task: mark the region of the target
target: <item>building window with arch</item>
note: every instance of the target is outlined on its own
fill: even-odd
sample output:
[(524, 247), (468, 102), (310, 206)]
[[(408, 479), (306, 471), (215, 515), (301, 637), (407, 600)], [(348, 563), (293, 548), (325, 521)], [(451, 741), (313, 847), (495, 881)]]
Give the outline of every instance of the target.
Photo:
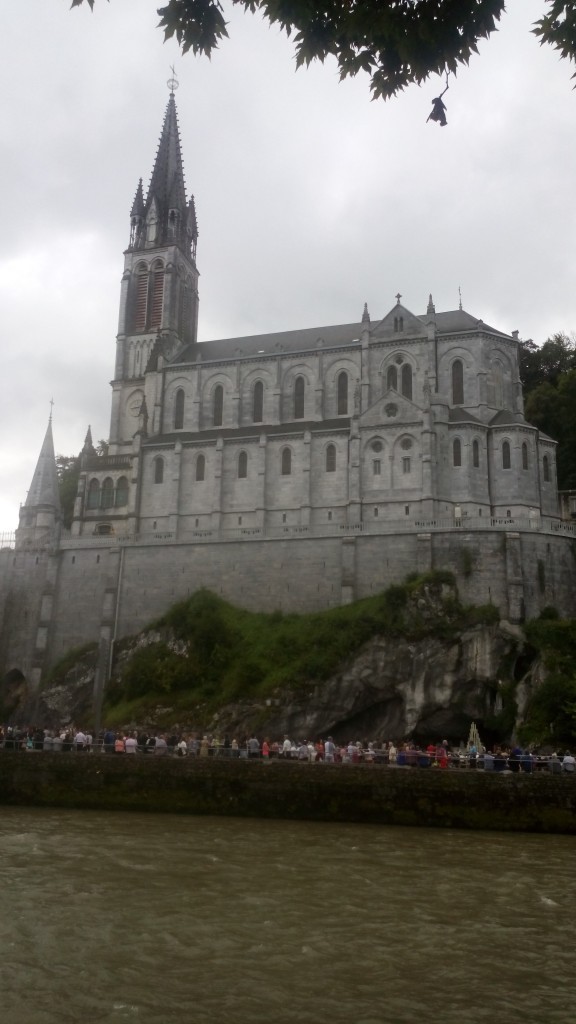
[(509, 470), (511, 467), (511, 453), (510, 444), (507, 440), (502, 443), (502, 468), (505, 470)]
[(299, 376), (295, 379), (294, 388), (294, 419), (300, 419), (304, 418), (305, 406), (305, 382), (303, 376)]
[(527, 443), (525, 441), (522, 445), (522, 466), (523, 470), (528, 470), (529, 466), (528, 447)]
[(198, 454), (196, 462), (196, 472), (195, 477), (196, 481), (204, 481), (205, 477), (205, 470), (206, 462), (204, 454)]
[(372, 470), (374, 476), (381, 476), (381, 459), (372, 459)]
[(260, 423), (263, 419), (263, 398), (264, 390), (262, 381), (255, 381), (253, 392), (252, 417), (254, 423)]
[(398, 377), (397, 368), (393, 365), (388, 368), (387, 373), (386, 382), (387, 386), (387, 390), (393, 389), (394, 390), (398, 390)]
[(326, 449), (326, 455), (325, 466), (326, 472), (335, 472), (336, 468), (336, 448), (334, 444), (329, 444)]
[(402, 462), (403, 474), (407, 475), (411, 473), (411, 457), (403, 457)]
[(94, 477), (89, 483), (87, 495), (87, 509), (97, 509), (99, 506), (99, 481)]
[(480, 455), (479, 444), (478, 440), (474, 440), (472, 447), (472, 454), (473, 468), (479, 468), (480, 464)]
[(462, 451), (461, 442), (459, 438), (455, 438), (453, 442), (453, 466), (457, 467), (461, 467), (462, 463)]
[(128, 480), (124, 475), (118, 479), (116, 487), (115, 503), (116, 507), (125, 507), (128, 503), (128, 499), (129, 489)]
[(286, 447), (282, 449), (281, 458), (281, 475), (288, 476), (286, 475), (291, 475), (292, 454), (290, 448)]
[(412, 399), (412, 368), (410, 364), (406, 363), (401, 367), (401, 389), (402, 395), (410, 400)]
[(248, 460), (247, 451), (240, 451), (238, 458), (238, 478), (246, 478), (247, 476)]
[(148, 306), (148, 268), (146, 263), (140, 263), (137, 268), (134, 292), (132, 323), (133, 330), (138, 331), (146, 330)]
[(460, 406), (464, 404), (464, 388), (463, 365), (462, 361), (458, 359), (453, 362), (451, 370), (452, 378), (452, 404), (455, 406)]
[(222, 426), (223, 420), (223, 410), (224, 390), (222, 385), (218, 384), (214, 389), (213, 396), (213, 426)]
[(550, 468), (549, 457), (545, 454), (542, 461), (543, 469), (543, 478), (544, 482), (550, 482)]
[(162, 484), (164, 479), (164, 459), (161, 457), (157, 457), (154, 461), (154, 484)]
[(183, 429), (184, 423), (185, 391), (180, 387), (176, 392), (175, 396), (174, 411), (174, 429)]
[(337, 382), (337, 415), (348, 415), (348, 375), (345, 371), (341, 371), (338, 375)]
[(150, 290), (150, 307), (149, 328), (161, 327), (162, 320), (164, 287), (164, 267), (161, 261), (157, 260), (154, 264), (152, 270)]
[(112, 478), (108, 477), (103, 481), (101, 493), (101, 508), (111, 508), (114, 504), (114, 487)]

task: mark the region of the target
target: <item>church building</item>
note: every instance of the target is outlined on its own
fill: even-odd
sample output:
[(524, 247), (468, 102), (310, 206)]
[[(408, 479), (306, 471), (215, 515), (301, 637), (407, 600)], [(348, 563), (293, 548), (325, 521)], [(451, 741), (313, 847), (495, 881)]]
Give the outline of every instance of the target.
[[(186, 194), (174, 92), (170, 93), (148, 190), (139, 183), (131, 209), (121, 289), (107, 454), (97, 454), (87, 431), (71, 530), (61, 527), (51, 422), (16, 533), (14, 572), (19, 555), (43, 551), (51, 569), (22, 585), (14, 604), (15, 574), (3, 574), (4, 615), (27, 614), (27, 626), (12, 624), (22, 637), (20, 661), (39, 665), (77, 642), (121, 635), (202, 585), (250, 608), (318, 609), (361, 597), (413, 571), (435, 567), (461, 568), (464, 536), (477, 574), (470, 597), (494, 601), (514, 620), (569, 592), (572, 568), (558, 513), (555, 442), (524, 420), (517, 332), (506, 333), (461, 308), (438, 312), (430, 295), (423, 313), (409, 311), (398, 292), (385, 316), (372, 319), (367, 304), (350, 323), (209, 341), (198, 339), (198, 231), (194, 199)], [(547, 566), (546, 583), (535, 583), (534, 565), (541, 557)], [(85, 602), (82, 580), (89, 585), (93, 606)]]

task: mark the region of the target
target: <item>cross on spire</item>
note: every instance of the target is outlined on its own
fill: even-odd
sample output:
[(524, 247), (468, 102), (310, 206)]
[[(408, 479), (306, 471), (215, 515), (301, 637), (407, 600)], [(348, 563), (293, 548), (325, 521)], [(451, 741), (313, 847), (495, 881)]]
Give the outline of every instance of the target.
[(402, 296), (401, 293), (397, 293), (396, 295), (397, 305), (400, 305), (400, 301)]
[(171, 95), (174, 95), (174, 93), (179, 86), (174, 65), (170, 65), (170, 70), (172, 74), (171, 78), (166, 82), (170, 90)]

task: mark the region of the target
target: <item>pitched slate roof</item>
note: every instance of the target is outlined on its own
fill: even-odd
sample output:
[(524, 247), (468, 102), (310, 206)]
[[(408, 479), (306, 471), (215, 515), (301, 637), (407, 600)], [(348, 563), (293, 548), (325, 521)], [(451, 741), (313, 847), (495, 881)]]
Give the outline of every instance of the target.
[[(278, 355), (284, 352), (309, 352), (319, 347), (326, 348), (349, 347), (355, 343), (360, 344), (361, 331), (366, 325), (359, 322), (340, 325), (323, 326), (202, 342), (198, 345), (188, 345), (174, 358), (173, 363), (178, 364), (194, 362), (200, 354), (202, 361), (233, 360), (237, 358)], [(436, 325), (439, 334), (485, 331), (503, 338), (510, 339), (509, 335), (497, 330), (462, 309), (435, 314)], [(416, 317), (422, 324), (422, 334), (431, 316), (427, 314)], [(371, 325), (374, 329), (382, 320), (373, 320)], [(399, 333), (398, 341), (403, 337)]]

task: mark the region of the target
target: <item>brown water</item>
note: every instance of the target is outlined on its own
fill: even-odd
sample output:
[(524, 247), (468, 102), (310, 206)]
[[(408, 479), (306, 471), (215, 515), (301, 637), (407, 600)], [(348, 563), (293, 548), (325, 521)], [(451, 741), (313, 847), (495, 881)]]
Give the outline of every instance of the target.
[(512, 1024), (572, 1024), (576, 1019), (576, 841), (568, 838), (245, 820), (0, 808), (0, 1011), (5, 1024), (42, 1024), (139, 1022), (213, 1024), (298, 1021), (307, 1024), (466, 1024), (500, 1020)]

